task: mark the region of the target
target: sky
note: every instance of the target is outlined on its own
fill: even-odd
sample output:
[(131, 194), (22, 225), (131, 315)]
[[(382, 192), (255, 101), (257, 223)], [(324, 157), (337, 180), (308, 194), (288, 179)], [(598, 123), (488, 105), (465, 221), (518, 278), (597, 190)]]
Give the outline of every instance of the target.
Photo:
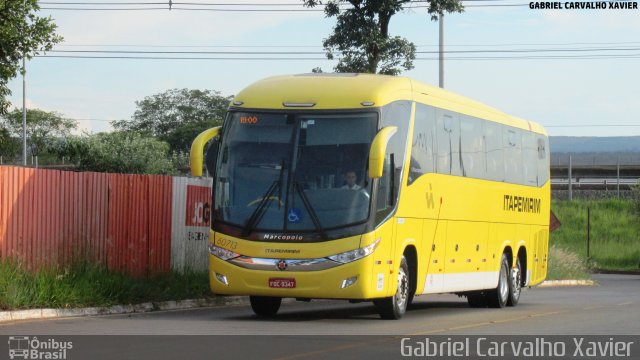
[[(26, 107), (55, 111), (78, 121), (80, 129), (92, 133), (111, 130), (110, 121), (131, 118), (136, 108), (135, 102), (173, 88), (206, 89), (218, 91), (223, 95), (233, 95), (253, 82), (272, 75), (306, 73), (319, 66), (325, 71), (332, 71), (335, 61), (326, 60), (322, 51), (322, 40), (329, 36), (336, 18), (326, 18), (321, 11), (262, 11), (268, 9), (304, 10), (301, 0), (194, 0), (187, 4), (174, 0), (172, 10), (168, 11), (168, 0), (110, 0), (65, 0), (40, 1), (40, 16), (51, 16), (65, 40), (45, 55), (27, 62), (26, 89)], [(444, 84), (446, 89), (482, 102), (512, 115), (543, 124), (551, 136), (621, 136), (640, 135), (640, 10), (586, 9), (531, 10), (528, 2), (513, 0), (468, 0), (465, 13), (444, 15), (445, 57)], [(392, 16), (390, 34), (404, 37), (416, 44), (418, 51), (415, 68), (401, 74), (426, 83), (438, 85), (438, 63), (436, 54), (438, 41), (438, 23), (430, 20), (425, 8), (413, 8)], [(22, 78), (18, 77), (8, 84), (13, 93), (9, 100), (18, 107), (22, 107)], [(80, 58), (76, 57), (164, 57), (185, 58), (204, 57), (209, 59), (134, 59)], [(246, 52), (303, 52), (312, 54), (250, 54)], [(132, 53), (137, 51), (174, 52), (158, 54)], [(241, 54), (221, 54), (213, 52), (245, 52)], [(206, 55), (183, 52), (212, 52)], [(216, 11), (221, 9), (253, 11)], [(94, 53), (77, 51), (110, 51)]]

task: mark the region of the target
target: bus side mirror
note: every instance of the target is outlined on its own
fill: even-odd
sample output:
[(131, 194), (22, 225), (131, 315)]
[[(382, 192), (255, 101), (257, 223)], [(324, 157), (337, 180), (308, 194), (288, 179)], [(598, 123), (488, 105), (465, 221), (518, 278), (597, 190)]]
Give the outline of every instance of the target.
[[(192, 176), (197, 177), (202, 176), (204, 147), (210, 140), (219, 135), (222, 127), (218, 126), (204, 131), (198, 135), (192, 144), (190, 154), (190, 167)], [(218, 146), (214, 142), (211, 146), (214, 147), (213, 154), (211, 148), (208, 152), (207, 157), (209, 158), (210, 156), (217, 157)], [(209, 160), (208, 162), (208, 168), (209, 166)]]
[(217, 160), (219, 149), (220, 140), (220, 136), (216, 136), (211, 140), (207, 151), (204, 159), (206, 168), (208, 171), (209, 176), (213, 176), (215, 173), (215, 168)]
[(393, 126), (389, 126), (380, 130), (373, 139), (369, 153), (369, 177), (373, 179), (382, 177), (383, 172), (385, 155), (388, 143), (390, 139), (397, 131), (397, 127)]

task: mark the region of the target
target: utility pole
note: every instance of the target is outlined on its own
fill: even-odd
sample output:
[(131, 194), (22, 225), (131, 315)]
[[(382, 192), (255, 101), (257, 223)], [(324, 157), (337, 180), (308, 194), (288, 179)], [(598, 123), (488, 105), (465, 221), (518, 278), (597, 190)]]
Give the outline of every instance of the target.
[(439, 74), (439, 87), (444, 89), (444, 41), (443, 16), (443, 12), (440, 12), (439, 17)]

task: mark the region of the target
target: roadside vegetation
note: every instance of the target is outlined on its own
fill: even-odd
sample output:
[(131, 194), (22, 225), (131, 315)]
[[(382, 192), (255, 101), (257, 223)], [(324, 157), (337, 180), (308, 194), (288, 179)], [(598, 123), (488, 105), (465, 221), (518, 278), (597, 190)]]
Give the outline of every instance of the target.
[[(640, 271), (640, 209), (635, 200), (608, 199), (606, 200), (594, 200), (552, 201), (552, 207), (553, 211), (561, 222), (562, 226), (550, 235), (550, 261), (552, 266), (555, 261), (557, 266), (564, 266), (561, 259), (566, 259), (566, 253), (574, 253), (590, 270), (615, 270)], [(590, 251), (587, 257), (587, 208), (591, 210)]]
[(119, 304), (134, 304), (146, 302), (200, 298), (211, 296), (206, 272), (181, 274), (175, 272), (155, 275), (143, 278), (134, 278), (123, 273), (111, 272), (99, 265), (87, 263), (80, 263), (65, 269), (44, 269), (34, 273), (26, 270), (13, 261), (4, 259), (0, 263), (0, 310), (36, 308), (64, 308), (109, 306)]
[(561, 247), (557, 245), (550, 245), (549, 250), (549, 266), (547, 276), (547, 280), (561, 280), (572, 279), (583, 280), (592, 278), (586, 261), (577, 254)]

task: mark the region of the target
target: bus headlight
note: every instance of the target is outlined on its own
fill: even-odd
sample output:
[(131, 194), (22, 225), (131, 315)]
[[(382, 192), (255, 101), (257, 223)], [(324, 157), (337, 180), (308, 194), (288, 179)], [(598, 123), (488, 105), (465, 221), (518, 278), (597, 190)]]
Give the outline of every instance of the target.
[(209, 250), (210, 254), (215, 256), (223, 260), (227, 260), (238, 257), (241, 255), (234, 252), (217, 246), (213, 244), (209, 244)]
[(330, 256), (328, 258), (334, 261), (339, 262), (344, 264), (358, 260), (363, 258), (373, 253), (377, 247), (380, 241), (378, 238), (375, 242), (365, 247), (350, 251)]

